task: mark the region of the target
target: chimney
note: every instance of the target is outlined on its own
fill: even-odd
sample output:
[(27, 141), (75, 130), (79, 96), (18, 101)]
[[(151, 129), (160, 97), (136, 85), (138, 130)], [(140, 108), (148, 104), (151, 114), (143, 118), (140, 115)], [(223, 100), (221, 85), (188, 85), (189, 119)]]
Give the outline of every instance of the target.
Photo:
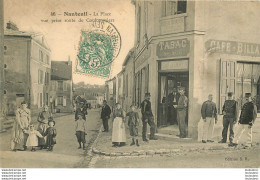
[(68, 65), (71, 66), (72, 64), (70, 57), (69, 55), (68, 57)]
[(18, 31), (19, 29), (16, 24), (10, 21), (7, 23), (7, 24), (6, 28), (9, 29), (13, 30)]

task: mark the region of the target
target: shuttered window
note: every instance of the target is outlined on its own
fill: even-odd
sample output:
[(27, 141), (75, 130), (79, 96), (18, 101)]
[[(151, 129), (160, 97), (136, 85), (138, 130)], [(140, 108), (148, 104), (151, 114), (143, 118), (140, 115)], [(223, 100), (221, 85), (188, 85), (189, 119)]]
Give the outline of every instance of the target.
[(236, 91), (236, 62), (231, 60), (221, 60), (221, 64), (220, 81), (220, 92), (219, 109), (220, 111), (221, 110), (223, 106), (226, 99), (228, 91), (229, 92), (233, 92), (235, 95)]

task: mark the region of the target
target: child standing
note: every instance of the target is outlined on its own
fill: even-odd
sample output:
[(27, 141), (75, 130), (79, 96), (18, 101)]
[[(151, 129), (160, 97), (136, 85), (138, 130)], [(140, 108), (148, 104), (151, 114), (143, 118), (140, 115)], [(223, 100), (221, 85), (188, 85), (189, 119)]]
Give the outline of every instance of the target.
[(79, 144), (78, 150), (79, 149), (81, 148), (81, 142), (83, 145), (83, 150), (85, 150), (85, 142), (86, 144), (85, 136), (87, 135), (86, 120), (83, 119), (81, 115), (78, 115), (78, 120), (76, 120), (75, 125), (76, 136)]
[[(130, 112), (129, 112), (125, 115), (129, 118), (128, 123), (129, 128), (130, 132), (130, 136), (132, 136), (132, 143), (129, 145), (131, 146), (136, 144), (136, 146), (139, 146), (138, 139), (138, 132), (139, 120), (139, 116), (137, 112), (135, 111), (135, 107), (136, 106), (132, 105), (131, 104), (130, 109), (131, 107)], [(135, 140), (136, 137), (136, 142)]]
[(30, 125), (29, 128), (29, 130), (24, 130), (24, 133), (28, 134), (28, 139), (27, 137), (26, 145), (27, 147), (30, 146), (32, 147), (31, 151), (36, 151), (35, 147), (38, 146), (38, 137), (43, 138), (43, 136), (36, 130), (34, 130), (34, 125)]
[(45, 136), (47, 136), (46, 146), (48, 147), (48, 151), (52, 151), (54, 146), (56, 143), (56, 138), (57, 132), (55, 126), (54, 128), (55, 124), (55, 121), (52, 120), (48, 122), (49, 127), (48, 127), (46, 131)]

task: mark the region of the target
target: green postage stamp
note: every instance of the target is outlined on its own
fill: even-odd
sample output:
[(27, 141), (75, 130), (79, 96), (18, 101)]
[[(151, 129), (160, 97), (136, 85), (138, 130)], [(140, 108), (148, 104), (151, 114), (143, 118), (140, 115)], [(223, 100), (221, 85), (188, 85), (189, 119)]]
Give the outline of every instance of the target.
[(121, 37), (118, 31), (113, 24), (105, 21), (96, 21), (91, 24), (91, 28), (88, 30), (82, 30), (80, 39), (78, 52), (76, 64), (76, 73), (85, 74), (98, 77), (108, 78), (110, 77), (111, 67), (113, 61), (118, 55), (120, 51), (121, 45)]

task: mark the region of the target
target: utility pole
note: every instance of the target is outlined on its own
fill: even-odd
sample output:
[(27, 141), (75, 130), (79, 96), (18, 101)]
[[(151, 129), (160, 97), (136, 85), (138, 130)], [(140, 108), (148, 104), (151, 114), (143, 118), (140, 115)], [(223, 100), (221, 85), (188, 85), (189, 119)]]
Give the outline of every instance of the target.
[(4, 102), (4, 9), (3, 4), (4, 6), (3, 0), (0, 0), (0, 103), (0, 132), (3, 131), (3, 122), (5, 118), (4, 115), (4, 106), (6, 106), (6, 104)]

